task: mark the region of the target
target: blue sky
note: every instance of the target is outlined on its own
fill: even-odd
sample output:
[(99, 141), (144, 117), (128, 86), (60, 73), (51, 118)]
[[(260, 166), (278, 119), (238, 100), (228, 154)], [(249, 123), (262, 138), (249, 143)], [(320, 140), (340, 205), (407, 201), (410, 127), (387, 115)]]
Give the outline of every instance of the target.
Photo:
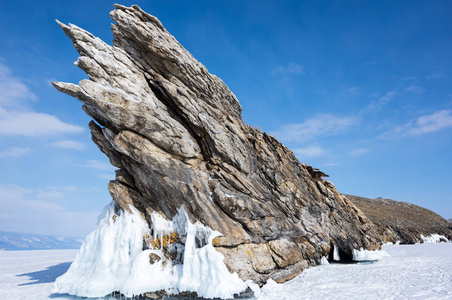
[[(128, 6), (135, 3), (160, 19), (169, 32), (214, 74), (223, 79), (243, 105), (243, 121), (277, 137), (296, 154), (300, 161), (319, 168), (329, 175), (340, 192), (368, 197), (382, 197), (414, 203), (433, 210), (446, 218), (452, 218), (452, 158), (452, 34), (452, 1), (149, 1), (121, 2)], [(2, 1), (0, 9), (0, 230), (83, 236), (94, 229), (98, 213), (111, 199), (107, 190), (107, 182), (114, 178), (114, 169), (91, 141), (87, 125), (89, 121), (77, 100), (56, 91), (49, 83), (56, 80), (76, 83), (87, 76), (72, 63), (79, 57), (70, 41), (53, 20), (79, 25), (110, 44), (112, 39), (109, 14), (114, 6), (107, 1), (17, 1)]]

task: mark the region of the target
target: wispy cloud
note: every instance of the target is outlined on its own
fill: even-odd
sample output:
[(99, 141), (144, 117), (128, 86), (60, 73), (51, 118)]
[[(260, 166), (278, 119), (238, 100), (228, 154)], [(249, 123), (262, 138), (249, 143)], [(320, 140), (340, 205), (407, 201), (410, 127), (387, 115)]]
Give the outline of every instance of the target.
[(348, 154), (350, 156), (357, 156), (365, 154), (369, 152), (369, 149), (365, 148), (359, 148), (351, 150)]
[(49, 200), (50, 199), (58, 199), (65, 198), (68, 193), (73, 193), (77, 191), (77, 187), (71, 186), (45, 186), (47, 187), (42, 187), (36, 188), (29, 191), (32, 191), (36, 198)]
[(2, 151), (0, 151), (0, 158), (19, 158), (31, 152), (31, 149), (29, 148), (17, 147), (13, 147)]
[(85, 164), (82, 166), (95, 169), (103, 171), (113, 171), (117, 169), (109, 163), (107, 162), (96, 160), (87, 160)]
[(358, 94), (359, 88), (357, 87), (349, 87), (351, 88), (347, 88), (347, 93), (352, 96), (356, 96)]
[(428, 115), (424, 115), (417, 118), (407, 123), (397, 127), (390, 131), (386, 132), (379, 137), (383, 138), (393, 138), (407, 136), (418, 136), (423, 134), (435, 132), (443, 129), (452, 127), (452, 111), (448, 110), (441, 110)]
[[(31, 189), (27, 189), (16, 185), (0, 185), (0, 194), (2, 195), (0, 204), (4, 213), (6, 209), (17, 208), (18, 211), (24, 208), (22, 207), (27, 207), (27, 210), (36, 212), (53, 211), (60, 211), (64, 208), (57, 204), (51, 202), (40, 200), (36, 200), (35, 191)], [(23, 204), (19, 210), (18, 204)], [(26, 201), (25, 198), (29, 198)]]
[(85, 145), (82, 143), (77, 141), (71, 140), (62, 140), (51, 144), (52, 146), (60, 148), (63, 148), (77, 150), (83, 150), (85, 149)]
[(107, 180), (113, 180), (114, 178), (115, 177), (110, 174), (102, 174), (101, 173), (100, 178)]
[(28, 100), (35, 101), (39, 98), (32, 92), (30, 90), (20, 79), (13, 76), (10, 68), (0, 62), (0, 106), (9, 107), (13, 107), (22, 106), (23, 102)]
[(10, 68), (5, 65), (0, 63), (0, 136), (20, 136), (35, 137), (69, 133), (79, 133), (83, 131), (83, 127), (66, 123), (60, 120), (55, 116), (44, 113), (36, 112), (27, 107), (27, 101), (37, 101), (38, 97), (25, 85), (21, 79), (13, 76)]
[(292, 62), (285, 66), (280, 65), (275, 68), (273, 73), (276, 74), (281, 73), (304, 74), (305, 74), (305, 69), (304, 65), (293, 63)]
[(307, 158), (319, 157), (325, 154), (325, 150), (322, 148), (318, 146), (308, 146), (310, 147), (292, 149), (294, 150), (292, 151), (297, 155), (301, 156), (302, 157), (309, 157)]
[(28, 189), (15, 185), (0, 185), (0, 218), (2, 221), (0, 224), (0, 230), (25, 232), (47, 234), (59, 234), (69, 236), (81, 236), (94, 229), (96, 221), (97, 213), (89, 212), (80, 212), (70, 211), (55, 202), (48, 201), (49, 198), (54, 198), (63, 196), (49, 190), (47, 194), (39, 189)]
[(425, 89), (419, 86), (415, 85), (411, 84), (413, 85), (411, 85), (404, 89), (406, 90), (404, 91), (416, 93), (421, 93), (425, 92)]
[(340, 166), (340, 164), (335, 162), (330, 163), (322, 164), (321, 167), (336, 167)]
[(64, 192), (63, 194), (62, 192), (55, 190), (41, 190), (36, 193), (36, 198), (47, 200), (50, 199), (58, 199), (65, 198)]
[[(378, 98), (378, 100), (374, 101), (371, 103), (366, 107), (360, 111), (361, 114), (366, 113), (375, 113), (379, 111), (385, 106), (391, 102), (393, 98), (397, 95), (397, 91), (393, 90)], [(373, 96), (378, 97), (378, 94), (375, 93)]]
[(83, 127), (66, 123), (60, 120), (55, 116), (44, 113), (40, 113), (31, 111), (26, 112), (18, 111), (8, 111), (5, 109), (0, 107), (0, 136), (24, 136), (31, 137), (48, 136), (60, 134), (77, 133), (81, 133), (84, 129)]
[(433, 79), (437, 79), (445, 76), (444, 72), (442, 71), (438, 71), (436, 72), (431, 74), (425, 77), (425, 78), (429, 80)]
[(303, 142), (319, 136), (322, 136), (338, 134), (348, 129), (357, 122), (357, 119), (353, 117), (338, 117), (331, 114), (319, 114), (302, 123), (296, 124), (289, 124), (284, 126), (279, 130), (271, 133), (283, 142)]

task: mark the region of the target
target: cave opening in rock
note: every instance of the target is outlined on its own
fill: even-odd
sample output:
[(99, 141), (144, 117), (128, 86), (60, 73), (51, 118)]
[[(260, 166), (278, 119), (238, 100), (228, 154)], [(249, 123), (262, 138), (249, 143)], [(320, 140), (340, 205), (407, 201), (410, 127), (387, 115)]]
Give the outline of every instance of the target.
[(351, 250), (345, 250), (342, 248), (335, 245), (332, 245), (328, 256), (328, 260), (330, 263), (334, 263), (349, 264), (355, 263), (357, 262), (353, 260), (353, 254), (352, 256)]

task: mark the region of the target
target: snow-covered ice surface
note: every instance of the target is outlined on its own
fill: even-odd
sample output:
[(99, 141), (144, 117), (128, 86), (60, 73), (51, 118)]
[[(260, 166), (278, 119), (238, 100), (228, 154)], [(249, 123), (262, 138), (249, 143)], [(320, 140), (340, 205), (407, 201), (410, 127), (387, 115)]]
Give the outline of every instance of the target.
[[(37, 299), (48, 299), (51, 294), (52, 285), (56, 278), (66, 272), (72, 262), (77, 254), (79, 250), (25, 250), (21, 251), (0, 251), (0, 299), (17, 300), (21, 300), (28, 299), (32, 300)], [(52, 299), (69, 299), (66, 297), (56, 297)]]
[[(334, 264), (324, 265), (306, 270), (293, 280), (283, 284), (270, 284), (263, 288), (258, 300), (288, 299), (452, 299), (452, 243), (437, 243), (439, 244), (397, 245), (384, 246), (384, 250), (391, 255), (383, 260), (372, 264), (358, 265)], [(74, 260), (78, 250), (33, 250), (31, 251), (0, 251), (0, 299), (20, 300), (25, 299), (66, 299), (80, 300), (84, 298), (60, 294), (51, 294), (53, 281), (68, 269), (70, 262)], [(109, 297), (100, 299), (114, 299)]]
[(383, 248), (390, 256), (372, 264), (332, 264), (320, 266), (306, 270), (293, 280), (283, 284), (270, 283), (263, 287), (259, 300), (304, 299), (452, 299), (452, 243), (438, 243), (436, 244), (402, 245), (383, 246)]

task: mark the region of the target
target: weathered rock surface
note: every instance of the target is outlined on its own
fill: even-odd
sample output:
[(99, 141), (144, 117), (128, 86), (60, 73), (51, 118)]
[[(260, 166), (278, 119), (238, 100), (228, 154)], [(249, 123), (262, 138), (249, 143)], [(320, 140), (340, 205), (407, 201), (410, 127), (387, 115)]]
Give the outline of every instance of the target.
[(117, 4), (110, 17), (117, 23), (111, 26), (114, 38), (112, 47), (77, 26), (59, 24), (81, 55), (76, 63), (90, 78), (77, 84), (54, 82), (56, 89), (80, 100), (86, 113), (94, 119), (89, 125), (93, 140), (118, 170), (115, 178), (108, 187), (115, 203), (125, 211), (130, 203), (140, 211), (150, 224), (150, 214), (156, 212), (171, 220), (182, 204), (193, 222), (199, 221), (224, 235), (213, 240), (214, 247), (225, 256), (225, 262), (230, 271), (237, 272), (242, 279), (262, 283), (271, 278), (281, 282), (291, 279), (308, 266), (318, 264), (323, 256), (328, 256), (335, 245), (341, 250), (341, 257), (351, 257), (352, 248), (379, 249), (380, 245), (373, 223), (350, 201), (337, 192), (333, 184), (322, 179), (325, 174), (298, 161), (293, 153), (271, 136), (243, 124), (241, 116), (241, 107), (235, 96), (219, 78), (213, 75), (186, 50), (166, 31), (158, 19), (146, 13), (136, 6), (129, 8)]
[(377, 231), (383, 242), (394, 242), (399, 241), (404, 244), (412, 244), (422, 242), (421, 234), (425, 237), (435, 234), (444, 235), (447, 239), (452, 240), (452, 224), (434, 212), (416, 205), (409, 203), (380, 198), (372, 199), (362, 197), (347, 195), (342, 195), (349, 199), (361, 210), (367, 215), (377, 227)]

